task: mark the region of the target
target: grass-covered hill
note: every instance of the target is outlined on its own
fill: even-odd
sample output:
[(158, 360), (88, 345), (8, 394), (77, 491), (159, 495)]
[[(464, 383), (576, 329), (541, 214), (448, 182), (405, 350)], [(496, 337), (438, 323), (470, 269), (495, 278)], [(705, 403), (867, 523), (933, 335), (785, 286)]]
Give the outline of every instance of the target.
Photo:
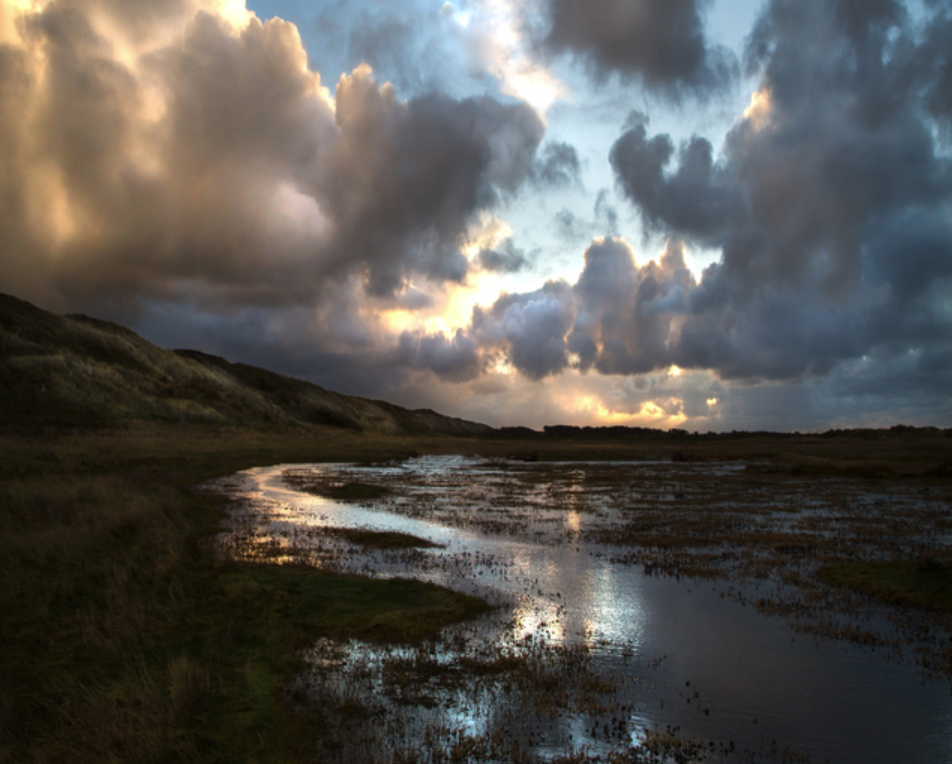
[(435, 434), (474, 436), (492, 433), (491, 427), (422, 410), (411, 411), (389, 403), (334, 393), (310, 383), (195, 351), (161, 349), (120, 325), (80, 315), (59, 316), (11, 296), (0, 294), (0, 424), (37, 424), (109, 426), (132, 421), (155, 421), (257, 426), (322, 424), (359, 431), (396, 434)]

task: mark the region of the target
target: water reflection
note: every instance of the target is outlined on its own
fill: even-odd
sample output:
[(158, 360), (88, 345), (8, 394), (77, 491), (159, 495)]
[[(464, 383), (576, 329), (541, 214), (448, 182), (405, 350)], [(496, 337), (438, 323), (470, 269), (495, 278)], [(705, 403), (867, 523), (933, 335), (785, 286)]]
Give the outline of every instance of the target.
[[(597, 757), (645, 740), (645, 732), (676, 727), (682, 737), (715, 742), (702, 750), (724, 759), (747, 749), (781, 756), (783, 743), (812, 752), (812, 760), (952, 762), (952, 703), (947, 682), (923, 679), (911, 663), (843, 644), (799, 635), (779, 619), (764, 617), (746, 603), (785, 584), (768, 578), (745, 584), (645, 576), (645, 565), (631, 565), (620, 538), (667, 519), (657, 508), (703, 502), (718, 509), (724, 528), (757, 527), (824, 534), (831, 511), (865, 511), (879, 503), (911, 500), (836, 484), (817, 494), (814, 486), (790, 484), (780, 493), (769, 485), (729, 483), (739, 465), (604, 464), (555, 469), (549, 465), (517, 465), (456, 457), (429, 457), (383, 466), (324, 465), (263, 467), (236, 475), (220, 488), (241, 499), (222, 542), (233, 555), (254, 558), (266, 547), (270, 557), (374, 576), (412, 576), (485, 597), (502, 608), (481, 621), (447, 630), (438, 643), (410, 649), (321, 642), (309, 654), (315, 670), (300, 678), (296, 689), (354, 715), (336, 720), (348, 730), (348, 739), (321, 753), (326, 760), (399, 759), (405, 750), (456, 750), (468, 760), (510, 760), (518, 755), (551, 757), (584, 750)], [(354, 528), (410, 534), (440, 546), (426, 549), (368, 550), (321, 532), (325, 528)], [(340, 487), (358, 483), (386, 487), (383, 498), (351, 504), (320, 496)], [(677, 531), (701, 534), (692, 525)]]

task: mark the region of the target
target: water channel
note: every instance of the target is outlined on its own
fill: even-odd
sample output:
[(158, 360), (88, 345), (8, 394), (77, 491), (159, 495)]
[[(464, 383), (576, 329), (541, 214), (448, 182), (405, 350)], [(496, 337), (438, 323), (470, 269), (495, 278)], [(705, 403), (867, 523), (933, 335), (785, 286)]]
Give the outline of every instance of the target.
[[(542, 761), (581, 752), (596, 759), (668, 734), (696, 742), (691, 757), (741, 762), (745, 750), (767, 761), (826, 761), (842, 764), (903, 761), (952, 764), (952, 693), (947, 679), (925, 676), (903, 650), (885, 651), (797, 632), (784, 618), (765, 616), (749, 603), (786, 585), (775, 579), (652, 576), (650, 566), (634, 564), (621, 540), (634, 515), (700, 500), (730, 516), (774, 528), (837, 528), (835, 515), (885, 507), (901, 514), (904, 502), (920, 511), (949, 514), (946, 498), (838, 484), (823, 492), (808, 483), (760, 484), (743, 479), (744, 464), (525, 464), (461, 457), (423, 457), (388, 465), (281, 465), (248, 470), (214, 485), (237, 500), (221, 542), (230, 555), (252, 559), (266, 546), (272, 561), (293, 560), (344, 572), (423, 579), (482, 597), (498, 608), (479, 620), (447, 629), (436, 643), (414, 648), (320, 641), (308, 654), (313, 668), (298, 687), (324, 703), (361, 699), (365, 710), (346, 722), (353, 727), (342, 743), (322, 754), (325, 760), (410, 760), (401, 748), (435, 747), (480, 750), (474, 740), (514, 741)], [(411, 534), (436, 546), (398, 550), (367, 550), (326, 529), (351, 528)], [(330, 488), (349, 484), (379, 486), (381, 497), (354, 503), (322, 497)], [(888, 634), (895, 627), (874, 610), (862, 614), (864, 626)], [(918, 544), (945, 543), (926, 532)]]

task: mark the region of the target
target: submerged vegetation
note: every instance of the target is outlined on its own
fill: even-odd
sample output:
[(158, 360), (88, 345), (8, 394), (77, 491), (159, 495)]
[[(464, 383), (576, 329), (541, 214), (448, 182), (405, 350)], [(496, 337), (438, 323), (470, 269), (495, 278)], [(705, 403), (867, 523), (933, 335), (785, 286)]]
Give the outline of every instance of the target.
[[(832, 733), (858, 743), (855, 728), (832, 728), (781, 697), (814, 691), (814, 682), (843, 678), (830, 650), (845, 650), (867, 666), (869, 649), (887, 661), (907, 664), (895, 692), (919, 688), (913, 659), (933, 678), (951, 675), (947, 649), (952, 623), (942, 611), (917, 617), (902, 606), (878, 606), (859, 590), (825, 584), (823, 566), (912, 557), (923, 575), (944, 570), (952, 521), (952, 492), (943, 480), (810, 480), (774, 462), (751, 469), (749, 463), (662, 461), (548, 463), (506, 459), (427, 458), (374, 466), (342, 464), (264, 468), (216, 486), (233, 493), (239, 507), (227, 532), (229, 553), (248, 560), (263, 556), (372, 575), (427, 575), (471, 593), (493, 592), (513, 621), (500, 623), (498, 614), (401, 652), (324, 641), (307, 655), (310, 667), (290, 685), (302, 705), (320, 708), (320, 762), (381, 761), (525, 761), (695, 761), (709, 755), (717, 761), (810, 761), (802, 747)], [(674, 685), (662, 650), (674, 650), (676, 666), (694, 649), (731, 666), (739, 656), (697, 637), (690, 647), (665, 641), (676, 635), (652, 632), (658, 602), (633, 591), (663, 591), (665, 601), (677, 602), (693, 588), (706, 594), (692, 602), (698, 634), (715, 624), (699, 611), (710, 607), (736, 623), (742, 602), (757, 623), (769, 621), (752, 611), (783, 617), (792, 628), (769, 653), (774, 662), (806, 660), (804, 679), (783, 680), (777, 702), (754, 715), (790, 717), (789, 741), (723, 720), (745, 706), (737, 697), (722, 705), (738, 684), (759, 681), (744, 674), (702, 691)], [(439, 552), (369, 551), (348, 535), (368, 533), (367, 527), (421, 532), (445, 545)], [(334, 487), (355, 482), (379, 488), (381, 497), (369, 506), (339, 507), (327, 500)], [(812, 638), (792, 652), (784, 648), (801, 634), (842, 643), (813, 658)], [(860, 710), (864, 701), (847, 692), (827, 694)], [(759, 626), (744, 619), (746, 634), (760, 635)], [(827, 672), (810, 675), (820, 659)], [(651, 719), (670, 727), (652, 731)], [(869, 711), (882, 699), (873, 691)], [(856, 664), (845, 675), (857, 679)]]
[(323, 531), (329, 536), (341, 538), (352, 543), (368, 549), (389, 549), (393, 550), (402, 549), (429, 548), (437, 546), (432, 542), (409, 534), (394, 532), (383, 532), (344, 528), (336, 528)]
[(331, 498), (343, 501), (360, 501), (378, 499), (387, 494), (387, 488), (380, 486), (368, 485), (363, 483), (355, 482), (348, 482), (346, 484), (330, 489), (327, 495)]

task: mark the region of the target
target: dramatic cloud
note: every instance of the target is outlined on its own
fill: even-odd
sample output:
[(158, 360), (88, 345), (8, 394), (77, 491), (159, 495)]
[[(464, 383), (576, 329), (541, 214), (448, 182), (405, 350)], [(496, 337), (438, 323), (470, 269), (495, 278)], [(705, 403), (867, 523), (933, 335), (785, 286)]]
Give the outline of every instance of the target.
[(516, 273), (527, 268), (530, 262), (526, 254), (514, 245), (511, 239), (507, 239), (494, 249), (481, 249), (478, 256), (478, 262), (481, 268), (487, 271), (512, 273)]
[(484, 347), (503, 348), (512, 366), (531, 379), (538, 380), (561, 371), (568, 365), (568, 350), (565, 337), (571, 323), (570, 289), (564, 282), (550, 282), (537, 292), (520, 295), (503, 295), (488, 311), (477, 307), (473, 314), (472, 332)]
[[(504, 295), (491, 309), (476, 311), (470, 332), (488, 352), (504, 353), (505, 361), (529, 379), (551, 378), (572, 369), (610, 376), (638, 376), (673, 368), (715, 374), (720, 380), (776, 381), (769, 396), (793, 402), (812, 378), (811, 402), (823, 391), (840, 398), (847, 410), (859, 411), (890, 389), (920, 395), (940, 406), (942, 385), (952, 380), (952, 167), (949, 157), (949, 119), (942, 106), (950, 66), (940, 40), (952, 47), (950, 12), (939, 4), (923, 27), (897, 3), (774, 1), (765, 8), (750, 38), (749, 66), (763, 77), (748, 109), (728, 133), (719, 157), (709, 140), (696, 136), (676, 147), (669, 135), (649, 135), (647, 116), (634, 112), (609, 156), (620, 188), (640, 212), (647, 231), (673, 236), (660, 259), (640, 265), (623, 238), (596, 239), (585, 253), (585, 266), (576, 283), (552, 282), (536, 292)], [(722, 252), (697, 280), (686, 266), (683, 242)], [(563, 210), (555, 221), (564, 238), (575, 238), (586, 227), (571, 211)], [(744, 414), (729, 390), (702, 400), (731, 401), (733, 418), (758, 417), (752, 409)], [(698, 395), (692, 405), (680, 403), (697, 417)], [(811, 404), (818, 418), (831, 413)]]
[[(413, 310), (413, 282), (464, 284), (473, 267), (498, 271), (518, 271), (527, 261), (511, 246), (485, 252), (472, 264), (464, 252), (472, 225), (535, 172), (536, 151), (545, 131), (539, 116), (524, 103), (504, 104), (487, 97), (457, 99), (435, 92), (402, 102), (391, 85), (379, 85), (366, 65), (341, 78), (332, 97), (309, 67), (296, 27), (277, 19), (262, 23), (235, 4), (168, 2), (134, 14), (128, 4), (75, 0), (29, 6), (15, 13), (4, 5), (0, 54), (0, 167), (0, 228), (6, 245), (0, 275), (5, 290), (68, 309), (110, 305), (113, 317), (130, 321), (145, 301), (201, 302), (206, 306), (310, 306), (325, 328), (325, 340), (362, 337), (364, 347), (380, 330), (378, 320), (363, 309), (369, 298)], [(418, 352), (439, 374), (448, 375), (445, 351), (421, 339)], [(546, 167), (554, 174), (567, 165), (548, 155)]]
[(451, 340), (442, 334), (432, 335), (414, 335), (407, 332), (401, 334), (399, 348), (394, 359), (395, 364), (417, 369), (430, 369), (441, 379), (451, 381), (460, 381), (472, 379), (478, 375), (482, 368), (482, 362), (475, 343), (459, 330)]
[(574, 289), (578, 305), (578, 315), (569, 338), (570, 349), (579, 357), (579, 366), (583, 371), (593, 368), (604, 374), (638, 374), (673, 364), (672, 349), (667, 345), (673, 333), (675, 317), (684, 312), (687, 294), (695, 285), (693, 276), (685, 266), (681, 244), (672, 241), (658, 263), (651, 261), (637, 269), (632, 251), (624, 241), (611, 239), (594, 242), (585, 255), (585, 267)]
[(673, 363), (676, 350), (667, 346), (674, 318), (685, 310), (687, 293), (695, 286), (694, 278), (685, 266), (681, 244), (672, 241), (659, 262), (650, 261), (639, 269), (629, 244), (619, 239), (595, 240), (585, 254), (585, 267), (574, 287), (562, 282), (549, 282), (538, 292), (503, 296), (489, 310), (475, 309), (472, 327), (473, 334), (487, 347), (503, 348), (511, 365), (531, 379), (540, 379), (563, 371), (570, 366), (586, 371), (594, 369), (603, 374), (639, 374)]
[(335, 245), (336, 260), (352, 268), (355, 255), (369, 266), (369, 292), (383, 297), (398, 291), (414, 272), (435, 280), (464, 281), (469, 265), (460, 250), (468, 224), (479, 211), (494, 207), (500, 191), (515, 191), (528, 175), (544, 129), (537, 115), (525, 105), (503, 105), (487, 97), (459, 102), (434, 93), (402, 105), (391, 88), (378, 89), (375, 82), (359, 72), (337, 86), (337, 119), (342, 134), (323, 182), (315, 189), (341, 227)]
[[(395, 8), (372, 0), (297, 7), (307, 37), (327, 42), (306, 52), (297, 26), (279, 19), (262, 22), (239, 0), (0, 0), (0, 289), (63, 312), (78, 310), (121, 321), (168, 347), (186, 345), (309, 378), (337, 389), (504, 424), (587, 423), (786, 427), (875, 422), (887, 410), (920, 421), (952, 405), (952, 7), (938, 0), (767, 0), (749, 30), (743, 64), (755, 90), (746, 109), (729, 104), (740, 57), (711, 43), (706, 21), (723, 7), (703, 0), (478, 0), (434, 6), (414, 0)], [(580, 60), (601, 87), (564, 65), (563, 55)], [(619, 94), (635, 108), (618, 132), (623, 115)]]
[(665, 172), (675, 152), (670, 136), (660, 135), (648, 139), (646, 115), (634, 114), (629, 119), (629, 129), (612, 147), (610, 158), (620, 184), (626, 195), (640, 207), (646, 226), (655, 231), (673, 230), (710, 246), (722, 246), (725, 234), (741, 204), (736, 181), (723, 166), (714, 166), (712, 146), (705, 138), (695, 137), (680, 149), (678, 170), (669, 177)]
[(646, 227), (723, 251), (722, 261), (708, 268), (700, 285), (686, 293), (678, 334), (667, 337), (678, 352), (656, 355), (656, 366), (671, 362), (688, 367), (714, 369), (726, 377), (792, 377), (829, 372), (840, 360), (859, 357), (884, 343), (898, 342), (929, 346), (949, 336), (950, 320), (947, 304), (952, 274), (952, 165), (938, 135), (949, 126), (935, 106), (947, 63), (943, 58), (926, 67), (924, 57), (937, 46), (936, 35), (949, 37), (948, 11), (939, 11), (923, 40), (898, 3), (773, 1), (764, 11), (750, 39), (750, 67), (763, 70), (763, 80), (743, 118), (729, 131), (719, 160), (708, 140), (696, 136), (676, 149), (668, 135), (648, 136), (646, 118), (636, 114), (610, 154), (619, 185), (641, 212)]
[(706, 41), (704, 31), (704, 0), (545, 0), (551, 23), (544, 43), (551, 51), (571, 53), (586, 62), (601, 80), (615, 73), (624, 79), (639, 78), (649, 90), (670, 94), (690, 89), (702, 95), (726, 85), (736, 70), (736, 59), (726, 50), (711, 47)]
[(575, 185), (581, 186), (581, 164), (576, 149), (567, 143), (554, 142), (546, 145), (543, 150), (533, 169), (532, 177), (539, 185), (557, 188)]

